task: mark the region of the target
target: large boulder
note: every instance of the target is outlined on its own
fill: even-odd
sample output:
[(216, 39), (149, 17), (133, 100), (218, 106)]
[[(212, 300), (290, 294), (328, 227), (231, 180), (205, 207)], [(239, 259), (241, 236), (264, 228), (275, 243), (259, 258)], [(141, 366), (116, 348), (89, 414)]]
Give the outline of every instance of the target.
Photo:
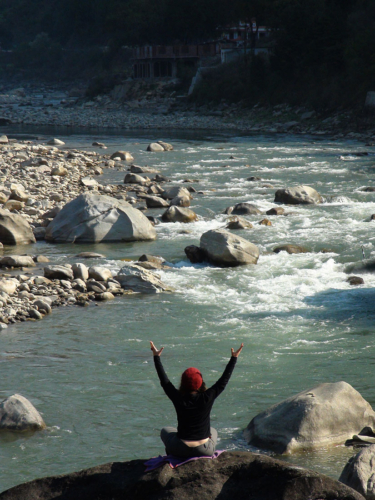
[(161, 194), (163, 198), (168, 200), (172, 200), (177, 197), (186, 197), (191, 199), (192, 197), (190, 193), (186, 188), (179, 186), (171, 186), (173, 187), (166, 188)]
[(195, 212), (190, 209), (176, 206), (171, 206), (163, 213), (162, 217), (162, 221), (170, 223), (174, 222), (189, 223), (197, 221), (197, 216)]
[(146, 151), (153, 152), (164, 152), (165, 150), (163, 146), (157, 143), (150, 143), (147, 147)]
[(44, 429), (46, 426), (40, 414), (31, 403), (24, 397), (18, 394), (14, 394), (1, 402), (0, 407), (0, 430), (19, 431), (32, 431)]
[(253, 204), (245, 202), (243, 202), (236, 204), (233, 208), (230, 215), (257, 215), (261, 214), (261, 211), (256, 207)]
[(168, 464), (145, 473), (145, 459), (126, 462), (109, 463), (77, 472), (39, 479), (14, 487), (0, 494), (0, 500), (50, 500), (60, 498), (66, 500), (114, 500), (126, 498), (134, 500), (215, 500), (306, 500), (310, 499), (329, 500), (335, 499), (346, 500), (364, 500), (363, 496), (347, 486), (322, 474), (304, 469), (267, 456), (248, 452), (224, 452), (218, 458), (193, 460), (173, 470)]
[(200, 248), (204, 250), (210, 263), (221, 267), (233, 267), (237, 266), (257, 263), (259, 256), (259, 251), (258, 247), (245, 239), (231, 233), (223, 229), (218, 229), (214, 230), (210, 230), (202, 235), (200, 241)]
[(63, 208), (48, 226), (46, 231), (45, 240), (53, 242), (65, 242), (90, 243), (147, 240), (152, 240), (156, 238), (156, 232), (149, 220), (138, 210), (130, 206), (127, 202), (107, 196), (84, 193), (68, 203)]
[(33, 232), (30, 225), (24, 217), (20, 215), (11, 213), (5, 209), (0, 209), (0, 242), (6, 245), (28, 244), (36, 242)]
[(72, 268), (62, 265), (52, 265), (44, 267), (44, 277), (49, 279), (70, 280), (74, 279), (74, 274)]
[(276, 191), (275, 196), (275, 202), (295, 205), (300, 204), (318, 204), (323, 202), (322, 198), (320, 194), (313, 188), (305, 185), (301, 185), (293, 188), (280, 189)]
[(2, 257), (0, 260), (0, 266), (7, 267), (35, 267), (35, 263), (32, 257), (27, 255), (9, 255)]
[(375, 444), (373, 444), (363, 449), (357, 454), (349, 459), (339, 478), (339, 481), (348, 486), (354, 489), (364, 496), (368, 500), (375, 500)]
[(324, 383), (289, 398), (267, 409), (252, 419), (245, 431), (245, 436), (249, 444), (279, 453), (288, 453), (328, 446), (343, 444), (347, 440), (367, 426), (373, 427), (375, 423), (375, 413), (368, 402), (348, 383), (342, 381), (335, 383)]
[(173, 288), (167, 286), (160, 280), (160, 276), (137, 265), (127, 265), (120, 269), (119, 273), (115, 278), (121, 285), (122, 288), (126, 290), (131, 290), (138, 293), (146, 293), (150, 294), (164, 292), (174, 292)]

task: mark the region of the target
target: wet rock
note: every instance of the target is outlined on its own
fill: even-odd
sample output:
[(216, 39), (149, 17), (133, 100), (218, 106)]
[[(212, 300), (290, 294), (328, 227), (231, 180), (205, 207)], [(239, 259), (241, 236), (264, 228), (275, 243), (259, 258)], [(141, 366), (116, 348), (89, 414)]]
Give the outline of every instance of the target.
[(151, 152), (164, 152), (165, 150), (163, 146), (157, 143), (150, 143), (147, 147), (146, 151)]
[(130, 172), (133, 173), (139, 174), (146, 173), (158, 173), (158, 171), (156, 169), (146, 166), (143, 167), (135, 165), (131, 165), (130, 168)]
[(36, 255), (32, 257), (34, 262), (37, 263), (46, 263), (50, 262), (49, 258), (43, 255)]
[(139, 257), (138, 262), (147, 262), (162, 266), (165, 262), (165, 260), (163, 257), (146, 254), (143, 254), (143, 255)]
[(245, 239), (235, 235), (223, 229), (219, 229), (215, 230), (210, 230), (202, 235), (200, 241), (200, 248), (206, 252), (208, 260), (213, 264), (223, 267), (233, 267), (241, 265), (256, 264), (259, 257), (259, 251), (258, 247)]
[(77, 253), (76, 257), (81, 258), (104, 258), (106, 257), (102, 254), (91, 252), (82, 252), (78, 254)]
[(44, 227), (35, 227), (32, 229), (36, 241), (40, 241), (45, 239), (46, 228)]
[(158, 174), (152, 180), (155, 182), (161, 183), (166, 182), (170, 182), (170, 179), (164, 175)]
[(21, 255), (9, 255), (2, 257), (0, 260), (0, 266), (5, 267), (35, 267), (35, 263), (32, 257), (31, 256)]
[(112, 274), (110, 270), (110, 269), (100, 266), (94, 266), (89, 268), (88, 273), (89, 271), (89, 278), (94, 279), (98, 281), (107, 281), (107, 280), (112, 278)]
[(44, 318), (43, 314), (36, 309), (35, 308), (31, 308), (28, 310), (29, 316), (29, 317), (34, 319), (36, 320), (40, 320)]
[(188, 208), (173, 206), (166, 210), (162, 216), (162, 221), (171, 223), (174, 222), (189, 223), (197, 221), (197, 216), (194, 211)]
[(232, 211), (231, 212), (232, 215), (257, 215), (261, 214), (261, 211), (259, 210), (252, 204), (244, 202), (245, 203), (239, 203), (234, 206)]
[(172, 151), (174, 149), (172, 145), (163, 141), (157, 141), (157, 144), (161, 145), (163, 147), (164, 151)]
[(156, 238), (156, 231), (146, 217), (138, 210), (132, 207), (126, 202), (122, 200), (117, 200), (112, 197), (85, 193), (65, 205), (59, 213), (47, 227), (45, 240), (55, 242), (73, 242), (90, 243), (105, 242), (151, 240)]
[(310, 251), (309, 250), (302, 246), (296, 245), (287, 244), (285, 245), (281, 245), (277, 247), (276, 246), (273, 250), (274, 253), (278, 253), (282, 251), (286, 251), (289, 254), (308, 253)]
[(275, 203), (296, 204), (317, 204), (322, 203), (323, 200), (320, 194), (313, 188), (305, 185), (301, 185), (293, 188), (280, 189), (276, 191), (275, 196)]
[(0, 430), (17, 431), (35, 431), (44, 429), (46, 426), (40, 414), (31, 403), (31, 402), (24, 397), (18, 394), (14, 394), (1, 402), (0, 407)]
[(266, 212), (267, 215), (283, 215), (285, 213), (284, 208), (280, 207), (275, 207), (271, 209), (270, 209), (267, 211)]
[(7, 212), (6, 210), (0, 209), (0, 242), (7, 245), (28, 244), (36, 242), (32, 229), (26, 219), (20, 215)]
[(366, 500), (375, 500), (375, 445), (373, 444), (363, 449), (357, 454), (349, 459), (339, 478), (340, 482), (354, 489), (366, 498)]
[(194, 245), (190, 245), (184, 248), (184, 250), (186, 255), (190, 262), (194, 264), (197, 263), (201, 263), (205, 261), (207, 261), (207, 255), (205, 251), (199, 247), (198, 247)]
[(344, 381), (334, 383), (324, 383), (306, 391), (300, 393), (272, 406), (252, 419), (245, 432), (245, 437), (250, 445), (280, 453), (289, 453), (329, 446), (344, 444), (346, 440), (357, 434), (366, 426), (374, 427), (375, 421), (375, 413), (368, 402), (351, 386)]
[(52, 265), (44, 267), (44, 277), (45, 277), (52, 280), (53, 279), (66, 279), (70, 280), (74, 279), (74, 275), (72, 270), (71, 268), (60, 265)]
[(248, 178), (247, 177), (247, 181), (253, 181), (251, 182), (257, 181), (261, 181), (262, 179), (260, 177), (252, 176)]
[(270, 220), (265, 218), (266, 219), (263, 219), (257, 224), (267, 226), (272, 226), (272, 224)]
[(235, 216), (230, 218), (228, 223), (226, 227), (226, 229), (234, 230), (238, 230), (249, 229), (253, 228), (253, 225), (245, 219), (241, 217), (237, 216)]
[(127, 151), (118, 151), (114, 153), (113, 153), (110, 158), (113, 159), (120, 159), (124, 161), (134, 161), (134, 159), (132, 155)]
[(360, 191), (365, 192), (375, 192), (375, 187), (366, 187), (359, 189)]
[(137, 293), (145, 293), (150, 294), (164, 292), (173, 292), (174, 289), (166, 285), (160, 280), (160, 276), (149, 271), (141, 268), (135, 265), (127, 266), (123, 267), (115, 278), (121, 285), (122, 288), (126, 290), (131, 290)]
[(111, 292), (107, 291), (106, 292), (100, 293), (96, 293), (95, 296), (95, 300), (98, 301), (105, 301), (112, 300), (115, 298), (113, 294)]
[(305, 500), (309, 499), (330, 500), (334, 499), (347, 500), (364, 500), (363, 496), (347, 486), (331, 478), (264, 455), (247, 452), (232, 452), (226, 451), (214, 460), (202, 459), (188, 462), (183, 466), (172, 470), (168, 464), (149, 472), (145, 473), (145, 459), (105, 464), (77, 472), (39, 479), (14, 487), (2, 493), (1, 500), (21, 500), (43, 498), (43, 500), (52, 500), (59, 497), (65, 500), (77, 500), (77, 491), (81, 500), (92, 500), (96, 498), (103, 500), (112, 500), (122, 498), (137, 500), (154, 499), (189, 500), (243, 500), (253, 498), (257, 500)]
[(354, 286), (360, 285), (364, 284), (364, 282), (363, 278), (356, 276), (349, 276), (346, 281), (351, 285)]

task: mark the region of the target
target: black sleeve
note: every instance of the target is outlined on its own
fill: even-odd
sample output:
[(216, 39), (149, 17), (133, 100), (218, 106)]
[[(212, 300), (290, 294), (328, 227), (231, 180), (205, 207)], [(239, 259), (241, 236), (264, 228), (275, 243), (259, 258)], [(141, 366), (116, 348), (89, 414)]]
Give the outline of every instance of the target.
[(160, 356), (153, 356), (155, 368), (159, 378), (160, 382), (161, 385), (167, 396), (171, 399), (172, 399), (176, 392), (178, 392), (176, 388), (174, 386), (169, 380), (167, 375), (166, 374), (161, 362)]
[(225, 388), (232, 374), (232, 373), (237, 361), (237, 357), (231, 356), (231, 357), (222, 375), (216, 383), (210, 388), (209, 388), (207, 392), (211, 393), (212, 392), (214, 394), (209, 394), (214, 396), (214, 398), (218, 397)]

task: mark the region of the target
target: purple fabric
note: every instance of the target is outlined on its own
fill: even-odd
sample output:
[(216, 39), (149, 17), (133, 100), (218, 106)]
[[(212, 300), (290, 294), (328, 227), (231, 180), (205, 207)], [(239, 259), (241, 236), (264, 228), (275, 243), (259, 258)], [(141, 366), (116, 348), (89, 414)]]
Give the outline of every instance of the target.
[(145, 473), (146, 472), (153, 470), (165, 464), (165, 463), (169, 463), (170, 467), (173, 469), (186, 463), (200, 459), (214, 459), (221, 455), (225, 450), (216, 450), (212, 456), (204, 456), (185, 458), (177, 457), (172, 455), (168, 455), (155, 457), (150, 459), (144, 463), (146, 467)]

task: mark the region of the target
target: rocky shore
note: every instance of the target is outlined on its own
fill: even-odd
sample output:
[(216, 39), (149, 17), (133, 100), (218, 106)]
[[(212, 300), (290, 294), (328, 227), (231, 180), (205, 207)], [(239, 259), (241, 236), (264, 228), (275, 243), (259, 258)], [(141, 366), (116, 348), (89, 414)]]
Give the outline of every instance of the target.
[(375, 142), (375, 127), (372, 120), (365, 117), (358, 119), (358, 110), (341, 110), (334, 113), (319, 113), (303, 107), (292, 107), (286, 104), (271, 106), (257, 105), (249, 107), (245, 102), (232, 104), (225, 101), (200, 105), (188, 101), (184, 95), (178, 96), (175, 91), (167, 92), (162, 88), (147, 92), (128, 91), (129, 85), (119, 85), (109, 94), (88, 98), (85, 93), (86, 86), (82, 84), (75, 87), (69, 86), (26, 83), (16, 88), (13, 84), (3, 84), (0, 88), (0, 124), (59, 126), (79, 128), (128, 129), (172, 129), (195, 130), (214, 130), (226, 133), (232, 131), (255, 133), (282, 133), (328, 135), (334, 138), (352, 138), (368, 143)]

